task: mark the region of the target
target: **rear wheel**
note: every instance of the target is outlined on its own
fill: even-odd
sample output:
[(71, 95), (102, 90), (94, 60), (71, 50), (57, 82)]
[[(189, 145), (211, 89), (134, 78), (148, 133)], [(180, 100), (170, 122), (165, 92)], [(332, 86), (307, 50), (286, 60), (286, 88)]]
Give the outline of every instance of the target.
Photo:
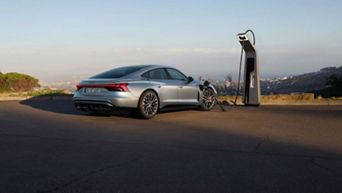
[(213, 89), (209, 88), (205, 88), (203, 91), (202, 98), (202, 102), (201, 109), (207, 111), (211, 110), (214, 106), (216, 103), (216, 95)]
[(145, 91), (140, 98), (138, 107), (138, 111), (141, 117), (145, 119), (149, 119), (153, 117), (158, 111), (159, 105), (159, 100), (157, 95), (154, 91), (148, 90), (150, 91)]

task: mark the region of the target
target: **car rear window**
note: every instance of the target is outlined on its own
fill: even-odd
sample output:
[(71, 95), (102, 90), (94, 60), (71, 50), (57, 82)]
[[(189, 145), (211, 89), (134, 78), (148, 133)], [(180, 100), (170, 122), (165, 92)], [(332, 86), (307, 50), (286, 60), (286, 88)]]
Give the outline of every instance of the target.
[(137, 71), (147, 66), (129, 66), (127, 67), (121, 67), (110, 70), (99, 74), (92, 77), (90, 78), (93, 79), (99, 79), (116, 78), (120, 78), (127, 75)]

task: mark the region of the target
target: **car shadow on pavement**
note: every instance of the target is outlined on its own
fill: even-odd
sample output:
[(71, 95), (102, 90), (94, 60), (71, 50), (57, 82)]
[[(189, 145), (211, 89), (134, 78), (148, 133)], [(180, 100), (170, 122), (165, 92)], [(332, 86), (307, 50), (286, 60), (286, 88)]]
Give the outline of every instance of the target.
[(79, 111), (75, 108), (72, 100), (71, 99), (57, 100), (53, 100), (48, 98), (34, 97), (20, 102), (20, 104), (26, 105), (36, 109), (45, 110), (43, 111), (48, 111), (56, 113), (66, 114), (77, 115), (87, 115), (88, 113), (80, 111)]
[[(34, 97), (20, 102), (20, 104), (29, 106), (33, 108), (42, 110), (56, 113), (73, 115), (96, 116), (101, 116), (101, 117), (105, 116), (109, 117), (110, 116), (116, 116), (130, 118), (140, 119), (140, 118), (137, 113), (134, 109), (120, 109), (117, 111), (109, 114), (103, 113), (92, 113), (88, 112), (80, 111), (76, 109), (72, 100), (71, 99), (55, 100), (54, 100), (50, 98)], [(191, 106), (182, 106), (184, 107), (180, 107), (166, 108), (161, 110), (160, 113), (164, 114), (167, 113), (181, 111), (193, 110), (198, 109), (198, 108)]]

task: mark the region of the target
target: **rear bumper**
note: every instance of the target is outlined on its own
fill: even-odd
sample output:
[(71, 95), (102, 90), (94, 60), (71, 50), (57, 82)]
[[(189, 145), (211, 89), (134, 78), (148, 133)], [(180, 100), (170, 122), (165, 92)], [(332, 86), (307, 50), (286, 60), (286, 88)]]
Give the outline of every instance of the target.
[(89, 111), (106, 112), (112, 112), (116, 110), (115, 106), (109, 102), (104, 101), (86, 100), (74, 100), (74, 104), (77, 109), (83, 111)]
[(138, 102), (139, 99), (135, 97), (129, 92), (111, 92), (104, 95), (99, 95), (95, 96), (85, 95), (79, 92), (76, 92), (73, 98), (76, 109), (89, 111), (106, 110), (104, 111), (114, 110), (117, 108), (137, 108)]

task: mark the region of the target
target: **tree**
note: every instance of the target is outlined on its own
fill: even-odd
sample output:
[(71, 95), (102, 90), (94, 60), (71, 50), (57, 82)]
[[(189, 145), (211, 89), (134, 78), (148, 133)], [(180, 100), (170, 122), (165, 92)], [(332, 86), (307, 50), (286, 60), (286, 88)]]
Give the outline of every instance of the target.
[(329, 87), (320, 90), (316, 90), (315, 93), (316, 96), (321, 96), (326, 98), (333, 97), (338, 97), (342, 96), (342, 76), (339, 77), (335, 75), (328, 76), (330, 77), (326, 79), (326, 85)]
[(342, 76), (340, 77), (335, 76), (337, 75), (331, 75), (327, 80), (327, 85), (335, 89), (342, 89)]
[(39, 87), (38, 79), (35, 78), (31, 76), (25, 74), (15, 73), (10, 73), (4, 74), (0, 73), (0, 92), (8, 92), (32, 91), (35, 87)]

